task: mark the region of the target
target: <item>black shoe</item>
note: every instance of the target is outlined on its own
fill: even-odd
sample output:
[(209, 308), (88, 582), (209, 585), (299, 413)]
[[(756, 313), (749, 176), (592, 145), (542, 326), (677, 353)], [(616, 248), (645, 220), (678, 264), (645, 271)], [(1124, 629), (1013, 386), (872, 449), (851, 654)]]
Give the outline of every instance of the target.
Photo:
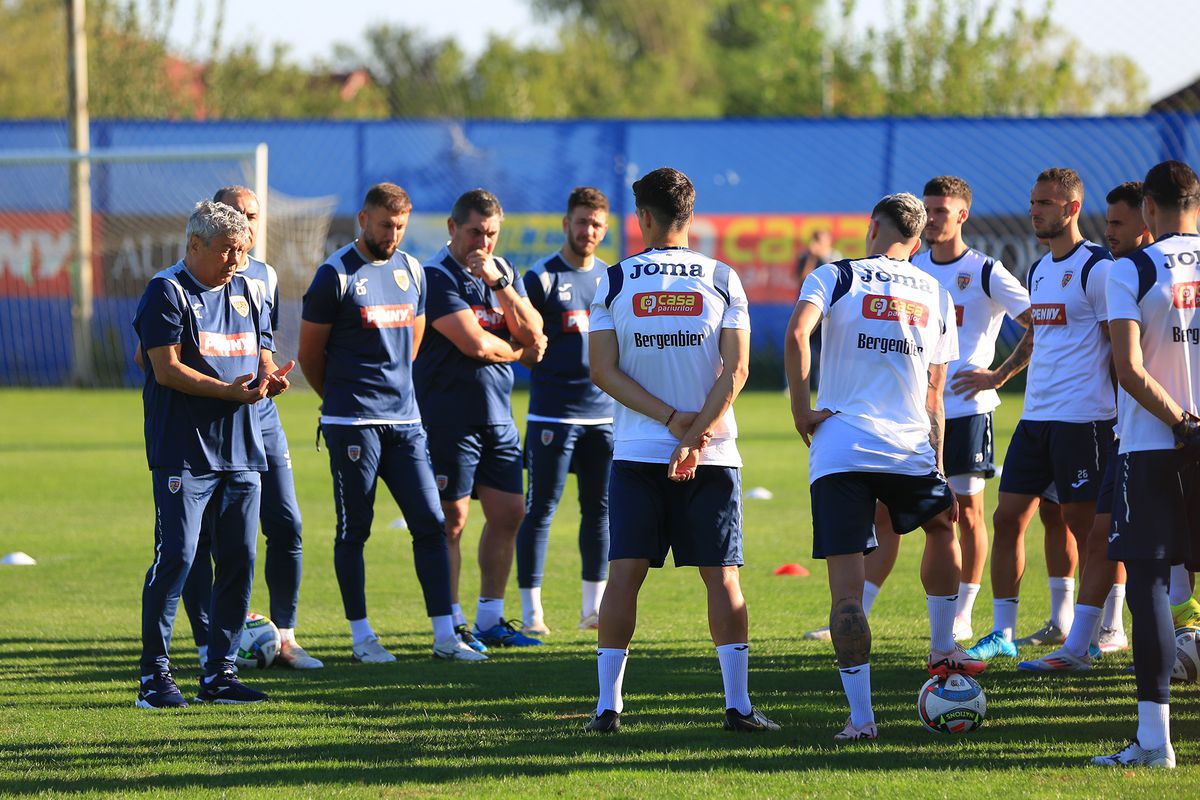
[(267, 700), (268, 696), (264, 693), (253, 689), (240, 682), (235, 671), (231, 668), (226, 668), (210, 680), (202, 678), (200, 682), (200, 690), (195, 699), (198, 702), (210, 702), (220, 704), (243, 704), (261, 702)]
[(169, 670), (162, 670), (146, 681), (141, 683), (136, 702), (136, 707), (143, 709), (159, 709), (186, 708), (188, 704), (177, 687)]
[(753, 706), (749, 713), (744, 715), (734, 708), (728, 708), (725, 714), (724, 729), (731, 731), (752, 732), (775, 731), (780, 730), (780, 726), (769, 719)]
[(621, 714), (610, 709), (594, 716), (588, 724), (584, 727), (585, 732), (602, 733), (614, 733), (620, 730), (621, 724)]

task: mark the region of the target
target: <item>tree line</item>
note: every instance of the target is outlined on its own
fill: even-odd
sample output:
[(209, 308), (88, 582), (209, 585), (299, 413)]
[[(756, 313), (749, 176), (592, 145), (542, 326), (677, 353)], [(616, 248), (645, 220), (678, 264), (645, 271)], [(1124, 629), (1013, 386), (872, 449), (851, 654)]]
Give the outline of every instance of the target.
[[(462, 117), (519, 119), (598, 118), (659, 118), (1072, 115), (1142, 113), (1148, 104), (1146, 76), (1128, 56), (1097, 53), (1052, 21), (1052, 3), (1032, 12), (994, 0), (968, 4), (938, 0), (894, 0), (878, 20), (857, 23), (852, 0), (527, 0), (554, 33), (544, 41), (524, 46), (493, 36), (480, 56), (472, 58), (452, 39), (431, 37), (417, 29), (395, 25), (372, 26), (359, 42), (334, 44), (328, 56), (303, 66), (291, 58), (286, 43), (276, 43), (265, 56), (226, 30), (223, 0), (196, 27), (207, 32), (184, 53), (174, 52), (167, 35), (177, 11), (175, 0), (88, 0), (90, 111), (96, 117), (167, 119)], [(0, 118), (56, 118), (66, 111), (66, 22), (62, 0), (0, 0)], [(345, 76), (364, 69), (371, 79), (354, 92), (345, 91)]]

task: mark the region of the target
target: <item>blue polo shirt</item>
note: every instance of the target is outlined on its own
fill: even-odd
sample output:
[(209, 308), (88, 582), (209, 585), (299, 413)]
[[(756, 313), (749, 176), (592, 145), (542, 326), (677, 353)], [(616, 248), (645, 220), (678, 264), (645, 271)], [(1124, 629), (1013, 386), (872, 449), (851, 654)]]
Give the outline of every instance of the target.
[[(443, 316), (465, 310), (472, 312), (484, 330), (505, 340), (510, 339), (503, 311), (493, 291), (480, 279), (474, 277), (451, 256), (444, 246), (425, 267), (428, 292), (426, 303), (428, 326), (414, 368), (413, 377), (425, 425), (492, 425), (512, 422), (511, 399), (513, 373), (510, 364), (494, 364), (474, 359), (462, 353), (451, 341), (436, 330), (434, 323)], [(506, 260), (494, 256), (496, 264), (509, 278), (519, 295), (526, 296), (525, 286)]]
[(187, 469), (194, 472), (266, 470), (259, 413), (248, 404), (186, 394), (158, 384), (147, 351), (160, 346), (180, 345), (180, 362), (206, 375), (225, 382), (259, 371), (261, 349), (274, 350), (269, 310), (257, 286), (238, 273), (226, 285), (211, 289), (198, 282), (181, 261), (151, 279), (139, 303), (133, 323), (138, 336), (146, 369), (143, 396), (147, 456), (150, 469)]
[(588, 270), (575, 269), (557, 253), (539, 261), (525, 273), (523, 280), (531, 304), (541, 314), (548, 347), (542, 360), (532, 369), (529, 419), (536, 421), (594, 424), (611, 423), (613, 414), (612, 399), (591, 382), (588, 357), (589, 310), (596, 292), (596, 288), (608, 265), (597, 259)]
[(368, 262), (352, 243), (336, 251), (319, 268), (303, 299), (302, 318), (309, 322), (333, 326), (326, 347), (326, 369), (321, 421), (327, 424), (413, 424), (421, 421), (412, 382), (413, 334), (415, 321), (425, 313), (425, 276), (417, 259), (398, 250), (385, 262)]

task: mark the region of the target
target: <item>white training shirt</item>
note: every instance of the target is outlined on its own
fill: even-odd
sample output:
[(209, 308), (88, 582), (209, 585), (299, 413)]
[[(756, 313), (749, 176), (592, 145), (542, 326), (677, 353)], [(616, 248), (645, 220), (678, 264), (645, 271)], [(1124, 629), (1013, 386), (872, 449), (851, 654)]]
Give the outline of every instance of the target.
[[(750, 330), (748, 301), (739, 277), (728, 265), (686, 248), (648, 249), (609, 268), (601, 278), (590, 312), (591, 331), (614, 330), (618, 340), (620, 369), (654, 395), (681, 412), (699, 412), (723, 367), (719, 349), (720, 331), (725, 328)], [(616, 403), (614, 407), (614, 459), (666, 464), (678, 442), (663, 423)], [(737, 429), (732, 407), (714, 426), (712, 441), (702, 450), (700, 464), (739, 467), (743, 464), (736, 446)]]
[(1066, 257), (1055, 259), (1048, 253), (1034, 263), (1025, 279), (1031, 298), (1034, 346), (1028, 373), (1023, 419), (1039, 421), (1088, 422), (1112, 419), (1116, 415), (1115, 396), (1110, 376), (1111, 347), (1099, 324), (1107, 320), (1105, 293), (1108, 272), (1113, 262), (1107, 250), (1084, 239)]
[(958, 257), (948, 262), (937, 262), (928, 249), (912, 258), (913, 265), (935, 277), (950, 294), (954, 305), (960, 357), (947, 366), (947, 388), (944, 394), (945, 415), (947, 419), (965, 417), (991, 412), (1000, 405), (1000, 397), (995, 389), (978, 392), (970, 401), (950, 390), (950, 380), (957, 372), (965, 370), (990, 369), (995, 358), (996, 342), (1005, 314), (1016, 319), (1030, 307), (1029, 293), (999, 261), (969, 247)]
[(810, 453), (810, 482), (832, 473), (855, 471), (882, 471), (913, 475), (926, 475), (936, 470), (936, 455), (929, 441), (930, 421), (926, 407), (929, 365), (946, 364), (959, 357), (952, 297), (933, 277), (907, 262), (880, 255), (865, 259), (841, 261), (819, 267), (806, 278), (798, 300), (816, 305), (823, 313), (820, 383), (817, 406), (837, 413), (817, 427)]
[[(1107, 306), (1109, 320), (1128, 319), (1139, 323), (1144, 368), (1184, 410), (1194, 414), (1198, 412), (1197, 399), (1200, 395), (1200, 320), (1197, 309), (1200, 286), (1200, 237), (1195, 234), (1169, 234), (1118, 261), (1112, 266), (1107, 285)], [(1176, 445), (1170, 427), (1153, 415), (1122, 389), (1118, 389), (1118, 412), (1121, 453), (1151, 450), (1171, 450)]]

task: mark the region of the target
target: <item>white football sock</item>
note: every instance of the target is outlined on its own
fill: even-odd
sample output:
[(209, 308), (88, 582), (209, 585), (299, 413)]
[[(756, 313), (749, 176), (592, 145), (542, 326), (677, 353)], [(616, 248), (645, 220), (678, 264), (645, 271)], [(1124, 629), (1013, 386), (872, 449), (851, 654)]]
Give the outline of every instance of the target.
[(743, 715), (750, 713), (751, 705), (748, 693), (748, 643), (732, 643), (718, 646), (716, 648), (722, 675), (727, 708), (734, 708)]
[(864, 580), (862, 606), (865, 615), (869, 617), (871, 609), (882, 587), (870, 581)]
[(1080, 658), (1086, 656), (1089, 651), (1089, 646), (1098, 636), (1103, 609), (1100, 607), (1077, 604), (1074, 611), (1074, 621), (1064, 644), (1065, 649), (1073, 655)]
[(460, 604), (458, 603), (452, 603), (451, 608), (451, 614), (455, 626), (466, 624), (466, 619)]
[(1073, 577), (1049, 577), (1050, 601), (1050, 613), (1049, 622), (1065, 632), (1070, 630), (1073, 619), (1075, 581)]
[(296, 644), (295, 632), (295, 628), (279, 628), (280, 637), (281, 641), (281, 645), (285, 643), (289, 643)]
[(1122, 631), (1124, 630), (1123, 617), (1123, 608), (1126, 591), (1125, 584), (1114, 584), (1105, 601), (1102, 627)]
[(996, 598), (993, 603), (994, 631), (999, 632), (1009, 641), (1013, 641), (1017, 621), (1019, 601), (1019, 597)]
[(451, 614), (430, 617), (432, 625), (435, 643), (453, 643), (457, 638), (454, 629), (453, 614)]
[(1183, 564), (1171, 566), (1169, 594), (1169, 603), (1174, 606), (1186, 602), (1192, 595), (1192, 589), (1187, 568)]
[(953, 636), (953, 629), (957, 603), (957, 595), (941, 596), (927, 595), (927, 605), (931, 634), (931, 650), (944, 653), (953, 651), (955, 647)]
[(478, 597), (475, 624), (477, 629), (485, 631), (499, 624), (504, 612), (504, 598), (494, 598)]
[(582, 593), (581, 618), (586, 617), (592, 614), (598, 614), (600, 606), (607, 580), (595, 581), (582, 580)]
[(617, 648), (597, 648), (598, 663), (599, 695), (596, 713), (600, 714), (607, 710), (611, 710), (621, 713), (623, 709), (622, 688), (624, 673), (629, 650)]
[(199, 662), (201, 669), (204, 669), (206, 665), (208, 652), (208, 645), (202, 645), (197, 648), (199, 658)]
[(971, 617), (975, 600), (981, 588), (981, 584), (971, 583), (964, 583), (960, 582), (959, 592), (956, 607), (955, 616), (969, 621)]
[(522, 607), (522, 616), (523, 622), (527, 625), (532, 624), (537, 619), (543, 618), (544, 612), (541, 601), (541, 586), (537, 587), (521, 588), (519, 590)]
[(349, 621), (353, 643), (358, 644), (376, 636), (370, 625), (367, 618), (365, 617), (361, 619)]
[(858, 666), (843, 668), (839, 671), (844, 690), (850, 705), (850, 711), (851, 723), (858, 728), (875, 721), (871, 700), (870, 667), (869, 662)]
[(1170, 740), (1169, 721), (1170, 704), (1161, 704), (1148, 701), (1138, 701), (1138, 719), (1137, 740), (1142, 749), (1151, 750), (1163, 747)]

